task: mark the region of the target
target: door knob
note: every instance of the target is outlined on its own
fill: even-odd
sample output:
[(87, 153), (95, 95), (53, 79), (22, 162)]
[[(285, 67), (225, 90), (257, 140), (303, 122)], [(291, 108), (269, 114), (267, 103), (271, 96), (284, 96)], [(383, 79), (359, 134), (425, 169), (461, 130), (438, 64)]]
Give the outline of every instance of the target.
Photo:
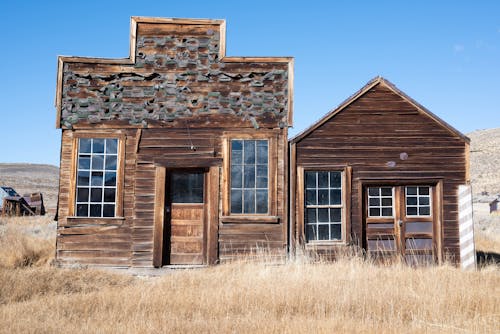
[(398, 222), (399, 227), (402, 227), (403, 223), (402, 219), (401, 221), (400, 219)]

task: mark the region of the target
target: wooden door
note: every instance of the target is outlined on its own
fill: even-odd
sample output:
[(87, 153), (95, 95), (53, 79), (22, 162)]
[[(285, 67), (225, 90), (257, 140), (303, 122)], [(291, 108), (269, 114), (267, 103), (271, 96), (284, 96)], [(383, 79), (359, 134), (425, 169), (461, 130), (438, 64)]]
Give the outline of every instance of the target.
[(194, 170), (192, 171), (175, 171), (168, 173), (167, 186), (168, 192), (165, 211), (166, 213), (166, 221), (169, 223), (166, 229), (166, 244), (163, 249), (169, 253), (162, 257), (169, 260), (167, 264), (176, 265), (203, 264), (206, 252), (205, 203), (205, 171)]
[(369, 254), (384, 261), (391, 261), (400, 257), (412, 265), (421, 265), (435, 262), (437, 252), (436, 241), (437, 222), (436, 218), (436, 208), (433, 208), (433, 198), (435, 198), (435, 187), (430, 185), (376, 186), (365, 186), (364, 214), (365, 220), (365, 245)]

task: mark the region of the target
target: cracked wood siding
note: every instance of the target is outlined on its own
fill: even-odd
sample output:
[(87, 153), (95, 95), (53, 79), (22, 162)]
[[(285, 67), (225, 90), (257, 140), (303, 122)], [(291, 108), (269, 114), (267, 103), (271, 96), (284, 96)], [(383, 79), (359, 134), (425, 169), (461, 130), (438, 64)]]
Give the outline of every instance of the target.
[[(455, 135), (383, 84), (377, 84), (328, 120), (294, 143), (292, 139), (292, 149), (296, 150), (296, 166), (312, 166), (317, 165), (352, 166), (351, 211), (351, 232), (353, 240), (363, 240), (363, 220), (360, 190), (360, 179), (399, 180), (404, 183), (404, 179), (443, 179), (443, 217), (442, 221), (443, 251), (452, 256), (452, 261), (459, 261), (458, 207), (457, 186), (468, 183), (466, 151), (468, 146), (462, 137)], [(400, 159), (401, 153), (407, 153), (407, 159)], [(301, 189), (295, 189), (297, 199)]]
[(131, 64), (119, 64), (88, 62), (84, 59), (62, 62), (62, 82), (60, 122), (63, 127), (70, 128), (78, 124), (82, 125), (121, 120), (121, 124), (142, 125), (157, 121), (172, 121), (176, 119), (194, 119), (216, 114), (238, 119), (247, 126), (275, 128), (289, 126), (291, 88), (289, 82), (291, 60), (287, 58), (244, 58), (221, 58), (221, 29), (220, 25), (196, 24), (185, 26), (177, 24), (152, 24), (139, 22), (137, 26), (136, 50)]

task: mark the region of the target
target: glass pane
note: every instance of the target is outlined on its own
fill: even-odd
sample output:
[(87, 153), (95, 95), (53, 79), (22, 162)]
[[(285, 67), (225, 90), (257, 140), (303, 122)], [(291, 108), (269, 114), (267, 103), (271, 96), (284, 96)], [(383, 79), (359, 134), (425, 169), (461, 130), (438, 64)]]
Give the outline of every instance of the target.
[(268, 148), (267, 141), (263, 140), (259, 140), (258, 142), (257, 140), (257, 163), (262, 164), (267, 164), (268, 160)]
[(318, 204), (321, 205), (328, 205), (329, 203), (329, 191), (326, 189), (322, 189), (318, 190)]
[[(83, 138), (79, 139), (79, 153), (91, 153), (91, 139), (86, 139)], [(86, 213), (85, 215), (87, 215)]]
[(106, 172), (105, 175), (105, 186), (116, 186), (116, 173), (114, 172)]
[(306, 179), (306, 187), (309, 188), (316, 188), (316, 172), (307, 172), (305, 173)]
[(78, 188), (77, 191), (77, 202), (88, 202), (89, 200), (89, 189), (87, 188)]
[(102, 202), (102, 188), (91, 188), (91, 202)]
[(316, 227), (318, 225), (306, 225), (306, 237), (308, 241), (313, 240), (317, 240), (317, 236)]
[(382, 208), (382, 216), (391, 217), (392, 215), (392, 208)]
[(331, 208), (330, 211), (330, 221), (333, 222), (341, 222), (341, 209), (339, 208)]
[(95, 153), (104, 153), (104, 144), (105, 140), (103, 139), (93, 139), (93, 147), (92, 152)]
[(172, 203), (203, 203), (203, 191), (204, 173), (171, 173), (171, 193)]
[(382, 206), (392, 206), (392, 198), (382, 198)]
[(245, 165), (244, 168), (244, 188), (254, 188), (255, 186), (255, 165)]
[(106, 153), (109, 154), (117, 154), (117, 144), (118, 140), (116, 139), (106, 139)]
[(378, 196), (379, 194), (380, 189), (378, 188), (372, 188), (374, 187), (368, 189), (368, 191), (369, 195), (372, 196)]
[(267, 169), (267, 165), (257, 165), (256, 169), (257, 171), (257, 176), (260, 177), (267, 177), (268, 175)]
[(88, 186), (89, 184), (90, 176), (90, 172), (86, 171), (78, 171), (77, 184), (79, 186)]
[(318, 225), (318, 240), (329, 240), (329, 226), (327, 225)]
[(104, 166), (104, 155), (92, 155), (92, 169), (95, 170), (102, 170)]
[(433, 244), (432, 239), (422, 238), (407, 238), (406, 241), (406, 247), (407, 251), (411, 249), (416, 250), (432, 250), (433, 248)]
[(392, 188), (388, 187), (384, 187), (382, 188), (381, 189), (381, 195), (384, 196), (392, 196)]
[(247, 164), (255, 164), (255, 141), (251, 140), (246, 140), (243, 142), (244, 148), (244, 163)]
[(378, 208), (370, 208), (369, 211), (369, 216), (373, 216), (372, 217), (376, 216), (380, 216), (380, 209)]
[(419, 215), (423, 216), (427, 216), (430, 215), (430, 208), (428, 207), (420, 207), (419, 210)]
[(341, 231), (341, 224), (333, 224), (330, 226), (331, 232), (330, 240), (339, 240), (342, 238)]
[(329, 184), (328, 177), (329, 173), (327, 172), (318, 172), (318, 188), (328, 188)]
[(380, 206), (380, 199), (378, 198), (369, 198), (369, 206)]
[(334, 190), (330, 190), (330, 204), (333, 205), (340, 205), (341, 203), (341, 190), (339, 189), (332, 189)]
[(429, 205), (429, 197), (425, 197), (427, 196), (423, 197), (419, 197), (419, 204), (422, 205)]
[(433, 227), (432, 222), (410, 222), (406, 223), (405, 231), (408, 233), (432, 233), (433, 231)]
[(86, 217), (88, 216), (88, 205), (86, 204), (77, 204), (77, 216), (81, 216)]
[(244, 192), (243, 197), (244, 195), (244, 204), (243, 202), (244, 208), (244, 213), (255, 213), (255, 190), (251, 189), (252, 190), (246, 190), (245, 188)]
[(408, 195), (417, 195), (417, 187), (406, 187), (406, 191)]
[(329, 209), (325, 208), (319, 208), (318, 211), (318, 222), (329, 222)]
[(106, 160), (105, 169), (108, 170), (115, 171), (117, 168), (117, 156), (108, 156), (110, 155), (106, 156)]
[(102, 205), (100, 204), (91, 204), (90, 207), (90, 217), (101, 217), (101, 211)]
[(256, 180), (256, 188), (267, 188), (268, 184), (268, 180), (267, 177), (258, 177)]
[(314, 209), (306, 209), (306, 224), (316, 223), (317, 222), (316, 217), (316, 209), (312, 208)]
[(429, 195), (429, 187), (419, 187), (419, 194), (422, 195)]
[(333, 188), (341, 188), (341, 173), (339, 172), (330, 172), (330, 187)]
[(417, 198), (415, 197), (407, 197), (407, 205), (417, 205)]
[(306, 205), (316, 205), (317, 203), (316, 194), (316, 190), (312, 189), (314, 190), (306, 190)]
[(91, 181), (91, 185), (94, 186), (102, 186), (103, 184), (103, 172), (92, 172)]
[(256, 196), (257, 208), (256, 213), (267, 213), (268, 211), (268, 191), (266, 190), (257, 190), (256, 192)]
[(231, 213), (242, 213), (242, 191), (240, 190), (231, 190)]
[(105, 188), (104, 191), (104, 202), (115, 202), (115, 195), (116, 191), (115, 188)]
[(231, 164), (234, 165), (239, 165), (243, 163), (243, 151), (239, 150), (233, 150), (231, 153)]
[(239, 165), (232, 165), (231, 168), (231, 188), (242, 188), (243, 182), (242, 180), (243, 176), (243, 166)]
[(232, 140), (231, 143), (231, 150), (234, 151), (242, 151), (243, 147), (242, 144), (242, 140)]
[(407, 207), (407, 215), (417, 215), (417, 207)]
[(90, 169), (90, 156), (80, 156), (78, 162), (78, 169)]
[(115, 209), (115, 205), (113, 204), (104, 204), (103, 207), (103, 217), (114, 217)]

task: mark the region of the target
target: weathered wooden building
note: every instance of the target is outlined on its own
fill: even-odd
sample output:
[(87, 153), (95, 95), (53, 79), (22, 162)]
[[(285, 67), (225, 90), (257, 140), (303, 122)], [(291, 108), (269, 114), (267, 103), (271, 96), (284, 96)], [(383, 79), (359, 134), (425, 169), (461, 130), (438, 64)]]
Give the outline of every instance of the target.
[(369, 253), (375, 256), (393, 257), (400, 254), (412, 263), (442, 262), (446, 253), (456, 261), (460, 261), (458, 187), (469, 183), (469, 139), (402, 92), (387, 80), (377, 77), (335, 109), (290, 141), (290, 183), (291, 191), (290, 238), (293, 250), (297, 247), (320, 253), (330, 254), (352, 243), (360, 245)]
[(131, 21), (130, 56), (125, 59), (110, 59), (75, 57), (59, 57), (56, 101), (57, 125), (62, 131), (57, 240), (57, 262), (62, 265), (74, 263), (123, 267), (144, 267), (187, 264), (211, 264), (263, 248), (283, 258), (286, 254), (288, 201), (287, 182), (288, 129), (292, 121), (292, 93), (293, 59), (288, 57), (272, 58), (225, 57), (225, 20), (173, 19), (133, 17)]

